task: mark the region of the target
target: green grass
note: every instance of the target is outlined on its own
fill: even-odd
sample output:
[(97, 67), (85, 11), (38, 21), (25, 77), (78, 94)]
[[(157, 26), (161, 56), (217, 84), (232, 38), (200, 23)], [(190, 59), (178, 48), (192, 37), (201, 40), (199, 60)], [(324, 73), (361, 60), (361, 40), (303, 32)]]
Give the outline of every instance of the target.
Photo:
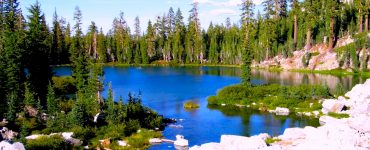
[(195, 109), (200, 107), (199, 104), (193, 101), (189, 100), (190, 101), (185, 102), (184, 107), (186, 109)]
[[(252, 106), (252, 102), (258, 104), (258, 108), (263, 108), (274, 109), (277, 107), (283, 107), (288, 108), (293, 111), (297, 108), (301, 111), (312, 111), (321, 109), (322, 107), (318, 100), (325, 98), (331, 98), (332, 95), (329, 90), (326, 86), (316, 85), (283, 86), (278, 85), (272, 84), (274, 85), (268, 85), (249, 87), (249, 88), (242, 85), (234, 85), (226, 87), (218, 91), (217, 95), (208, 97), (208, 105), (219, 105), (223, 104), (232, 105), (248, 105)], [(312, 107), (309, 106), (312, 102)]]
[(281, 139), (267, 138), (265, 141), (267, 145), (269, 145), (273, 143), (281, 141)]
[(330, 112), (329, 111), (328, 115), (334, 118), (340, 119), (344, 118), (348, 118), (351, 117), (347, 114), (341, 114)]
[(338, 76), (342, 76), (355, 75), (363, 77), (370, 77), (370, 72), (366, 71), (356, 72), (351, 72), (341, 69), (325, 70), (315, 70), (299, 69), (291, 69), (293, 70), (288, 70), (292, 72), (306, 73), (310, 73), (325, 74)]

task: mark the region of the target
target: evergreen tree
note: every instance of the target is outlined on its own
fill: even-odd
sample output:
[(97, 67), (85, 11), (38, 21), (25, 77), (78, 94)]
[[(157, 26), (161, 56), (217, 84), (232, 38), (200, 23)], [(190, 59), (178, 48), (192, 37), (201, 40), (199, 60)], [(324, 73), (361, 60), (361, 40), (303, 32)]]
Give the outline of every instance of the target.
[(153, 59), (153, 58), (156, 54), (155, 47), (156, 49), (155, 40), (155, 30), (153, 26), (152, 25), (151, 21), (149, 20), (147, 29), (146, 33), (147, 33), (146, 37), (147, 45), (147, 52), (150, 60)]
[(110, 124), (114, 122), (115, 120), (116, 115), (115, 112), (114, 100), (113, 93), (112, 85), (110, 82), (108, 92), (108, 97), (106, 101), (107, 109), (107, 120), (109, 124), (110, 122)]
[(202, 63), (204, 58), (204, 51), (202, 45), (202, 33), (200, 27), (200, 22), (198, 16), (199, 15), (198, 10), (198, 2), (192, 3), (193, 7), (189, 12), (190, 12), (189, 20), (188, 35), (189, 44), (187, 47), (187, 55), (190, 62), (192, 63), (196, 62), (197, 63)]
[(140, 64), (142, 63), (141, 58), (140, 41), (141, 35), (140, 31), (141, 33), (140, 22), (139, 17), (136, 17), (135, 20), (135, 25), (134, 23), (135, 29), (135, 41), (134, 39), (135, 47), (135, 52), (134, 61), (136, 64)]
[[(22, 87), (24, 79), (25, 79), (24, 68), (23, 53), (24, 55), (24, 40), (23, 29), (19, 28), (23, 22), (20, 17), (21, 15), (20, 9), (18, 7), (20, 3), (16, 0), (7, 0), (3, 2), (3, 6), (4, 26), (2, 26), (3, 30), (2, 37), (3, 42), (2, 46), (3, 46), (1, 53), (1, 58), (3, 69), (5, 80), (3, 84), (5, 90), (3, 95), (8, 95), (8, 104), (11, 100), (12, 105), (14, 104), (18, 104), (17, 100), (20, 100), (20, 96), (22, 92)], [(8, 115), (11, 116), (15, 114), (11, 113)], [(12, 111), (8, 110), (8, 112), (14, 112)]]
[(107, 44), (106, 39), (102, 30), (102, 29), (101, 27), (97, 40), (98, 40), (97, 47), (98, 62), (102, 63), (106, 63), (108, 61), (107, 50)]
[(90, 26), (89, 27), (87, 35), (87, 41), (88, 49), (88, 53), (87, 51), (89, 57), (96, 61), (98, 57), (98, 52), (97, 48), (98, 44), (98, 30), (96, 24), (95, 26), (95, 22), (92, 21)]
[(18, 100), (17, 98), (19, 97), (15, 91), (12, 91), (7, 97), (7, 108), (6, 119), (10, 121), (11, 121), (11, 122), (16, 120), (16, 114), (18, 110), (18, 106), (19, 106)]
[(50, 82), (48, 86), (47, 101), (47, 110), (48, 114), (53, 115), (55, 115), (58, 111), (58, 101), (55, 93), (54, 88)]
[(325, 0), (324, 2), (325, 4), (327, 19), (330, 20), (329, 33), (329, 52), (333, 52), (332, 51), (335, 45), (337, 38), (338, 30), (336, 27), (336, 21), (338, 20), (337, 16), (338, 17), (340, 13), (340, 1), (338, 0)]
[(50, 66), (49, 59), (50, 44), (48, 40), (49, 38), (49, 32), (48, 28), (46, 24), (45, 17), (41, 11), (41, 5), (37, 2), (28, 9), (31, 15), (28, 16), (29, 22), (28, 22), (27, 45), (28, 52), (29, 58), (29, 62), (27, 66), (29, 73), (29, 80), (31, 85), (35, 92), (35, 96), (41, 98), (43, 104), (47, 103), (44, 101), (46, 97), (48, 84), (51, 80), (52, 74)]
[(59, 22), (57, 13), (55, 11), (53, 19), (52, 37), (51, 50), (50, 57), (52, 62), (50, 63), (54, 65), (55, 65), (67, 63), (63, 57), (65, 57), (65, 44), (64, 37), (61, 24)]
[(244, 48), (242, 57), (243, 61), (242, 68), (242, 84), (246, 86), (251, 86), (250, 79), (251, 81), (251, 68), (250, 68), (252, 61), (251, 39), (250, 36), (252, 28), (252, 22), (254, 5), (252, 1), (251, 0), (247, 0), (242, 3), (242, 13), (241, 17), (243, 22), (244, 30), (245, 28), (244, 37)]
[(36, 102), (34, 93), (31, 89), (30, 85), (27, 81), (25, 84), (25, 89), (24, 100), (23, 104), (24, 102), (24, 106), (32, 106), (30, 107), (36, 108)]
[(75, 36), (73, 38), (70, 48), (72, 66), (73, 70), (72, 69), (72, 74), (76, 80), (77, 82), (77, 89), (79, 90), (83, 89), (86, 84), (87, 80), (89, 76), (89, 67), (88, 69), (89, 59), (87, 53), (83, 46), (82, 31), (81, 32), (82, 19), (82, 15), (80, 9), (76, 6), (75, 12), (74, 19), (76, 23), (74, 27), (75, 32)]

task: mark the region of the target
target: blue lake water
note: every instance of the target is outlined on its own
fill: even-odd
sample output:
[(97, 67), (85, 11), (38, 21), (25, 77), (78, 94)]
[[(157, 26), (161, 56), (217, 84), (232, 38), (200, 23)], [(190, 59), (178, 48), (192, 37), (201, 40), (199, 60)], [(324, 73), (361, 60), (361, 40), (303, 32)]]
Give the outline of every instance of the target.
[[(228, 67), (104, 67), (104, 79), (105, 83), (112, 82), (112, 86), (114, 91), (114, 96), (117, 101), (119, 96), (127, 97), (128, 92), (137, 93), (141, 91), (143, 99), (143, 104), (153, 109), (168, 118), (182, 119), (176, 125), (182, 126), (182, 128), (175, 128), (167, 127), (163, 132), (164, 137), (168, 139), (174, 139), (177, 134), (184, 135), (189, 141), (190, 146), (211, 142), (219, 142), (221, 135), (226, 134), (249, 136), (264, 133), (268, 133), (272, 135), (282, 134), (286, 128), (292, 127), (317, 126), (319, 122), (315, 119), (302, 118), (295, 116), (282, 117), (250, 110), (224, 107), (218, 108), (208, 108), (206, 98), (211, 95), (215, 95), (218, 89), (230, 85), (240, 83), (240, 69)], [(287, 72), (273, 72), (253, 70), (253, 84), (273, 83), (286, 85), (309, 84), (325, 84), (334, 89), (339, 82), (347, 89), (358, 83), (362, 82), (366, 79), (351, 77), (339, 77), (327, 75), (307, 74)], [(183, 104), (188, 100), (194, 100), (200, 103), (200, 108), (192, 111), (188, 111), (183, 108)], [(58, 67), (53, 70), (58, 76), (70, 75), (71, 71), (69, 67)], [(154, 146), (149, 149), (173, 149), (173, 144), (163, 144)], [(106, 90), (102, 93), (106, 97), (107, 94)]]

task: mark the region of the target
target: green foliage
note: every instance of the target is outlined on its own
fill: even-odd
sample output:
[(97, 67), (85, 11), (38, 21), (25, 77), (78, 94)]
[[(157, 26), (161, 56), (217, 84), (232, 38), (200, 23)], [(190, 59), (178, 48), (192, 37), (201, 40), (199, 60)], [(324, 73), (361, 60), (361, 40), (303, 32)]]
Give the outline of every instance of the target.
[(281, 139), (271, 138), (267, 138), (265, 141), (267, 145), (271, 145), (273, 143), (281, 141)]
[[(331, 97), (331, 95), (328, 88), (325, 86), (315, 85), (317, 86), (308, 85), (290, 86), (268, 85), (249, 87), (250, 88), (240, 85), (233, 85), (222, 89), (218, 92), (216, 96), (212, 96), (208, 98), (208, 103), (211, 105), (229, 104), (233, 104), (252, 105), (252, 103), (261, 103), (266, 107), (273, 109), (277, 107), (285, 107), (295, 111), (295, 108), (307, 109), (320, 109), (321, 106), (316, 101), (323, 98), (327, 98)], [(314, 104), (311, 108), (308, 107), (310, 102)]]
[(137, 129), (140, 129), (140, 124), (139, 120), (129, 120), (127, 123), (127, 124), (124, 131), (125, 135), (132, 135), (130, 134), (135, 133), (139, 130)]
[(56, 95), (54, 91), (54, 88), (51, 83), (49, 83), (47, 97), (47, 110), (48, 114), (52, 115), (56, 113), (59, 110), (58, 105), (58, 98), (57, 100)]
[(199, 108), (199, 104), (195, 102), (190, 100), (191, 101), (186, 101), (184, 105), (184, 108), (187, 109), (194, 109)]
[(131, 135), (127, 140), (129, 145), (134, 148), (139, 149), (146, 149), (150, 147), (149, 139), (154, 138), (160, 138), (162, 137), (161, 133), (153, 131), (145, 130), (141, 130), (141, 132)]
[(72, 77), (71, 76), (55, 77), (55, 75), (52, 79), (52, 80), (54, 84), (54, 88), (57, 95), (63, 95), (75, 93), (77, 90), (76, 84), (76, 80)]
[(59, 150), (64, 149), (68, 149), (72, 148), (68, 146), (68, 145), (61, 136), (57, 135), (54, 135), (49, 137), (47, 136), (42, 136), (34, 140), (28, 140), (26, 144), (25, 145), (26, 149), (33, 150)]
[(350, 117), (349, 114), (341, 114), (330, 112), (329, 111), (328, 115), (334, 118), (340, 119), (345, 118), (349, 118)]

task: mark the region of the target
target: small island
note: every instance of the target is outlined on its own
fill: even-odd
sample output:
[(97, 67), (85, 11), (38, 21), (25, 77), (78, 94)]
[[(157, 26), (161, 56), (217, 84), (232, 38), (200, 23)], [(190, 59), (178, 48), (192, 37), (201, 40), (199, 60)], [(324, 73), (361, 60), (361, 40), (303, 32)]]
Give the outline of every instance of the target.
[(194, 109), (196, 109), (200, 107), (198, 103), (197, 103), (192, 100), (189, 100), (185, 102), (184, 107), (184, 108), (189, 110)]

